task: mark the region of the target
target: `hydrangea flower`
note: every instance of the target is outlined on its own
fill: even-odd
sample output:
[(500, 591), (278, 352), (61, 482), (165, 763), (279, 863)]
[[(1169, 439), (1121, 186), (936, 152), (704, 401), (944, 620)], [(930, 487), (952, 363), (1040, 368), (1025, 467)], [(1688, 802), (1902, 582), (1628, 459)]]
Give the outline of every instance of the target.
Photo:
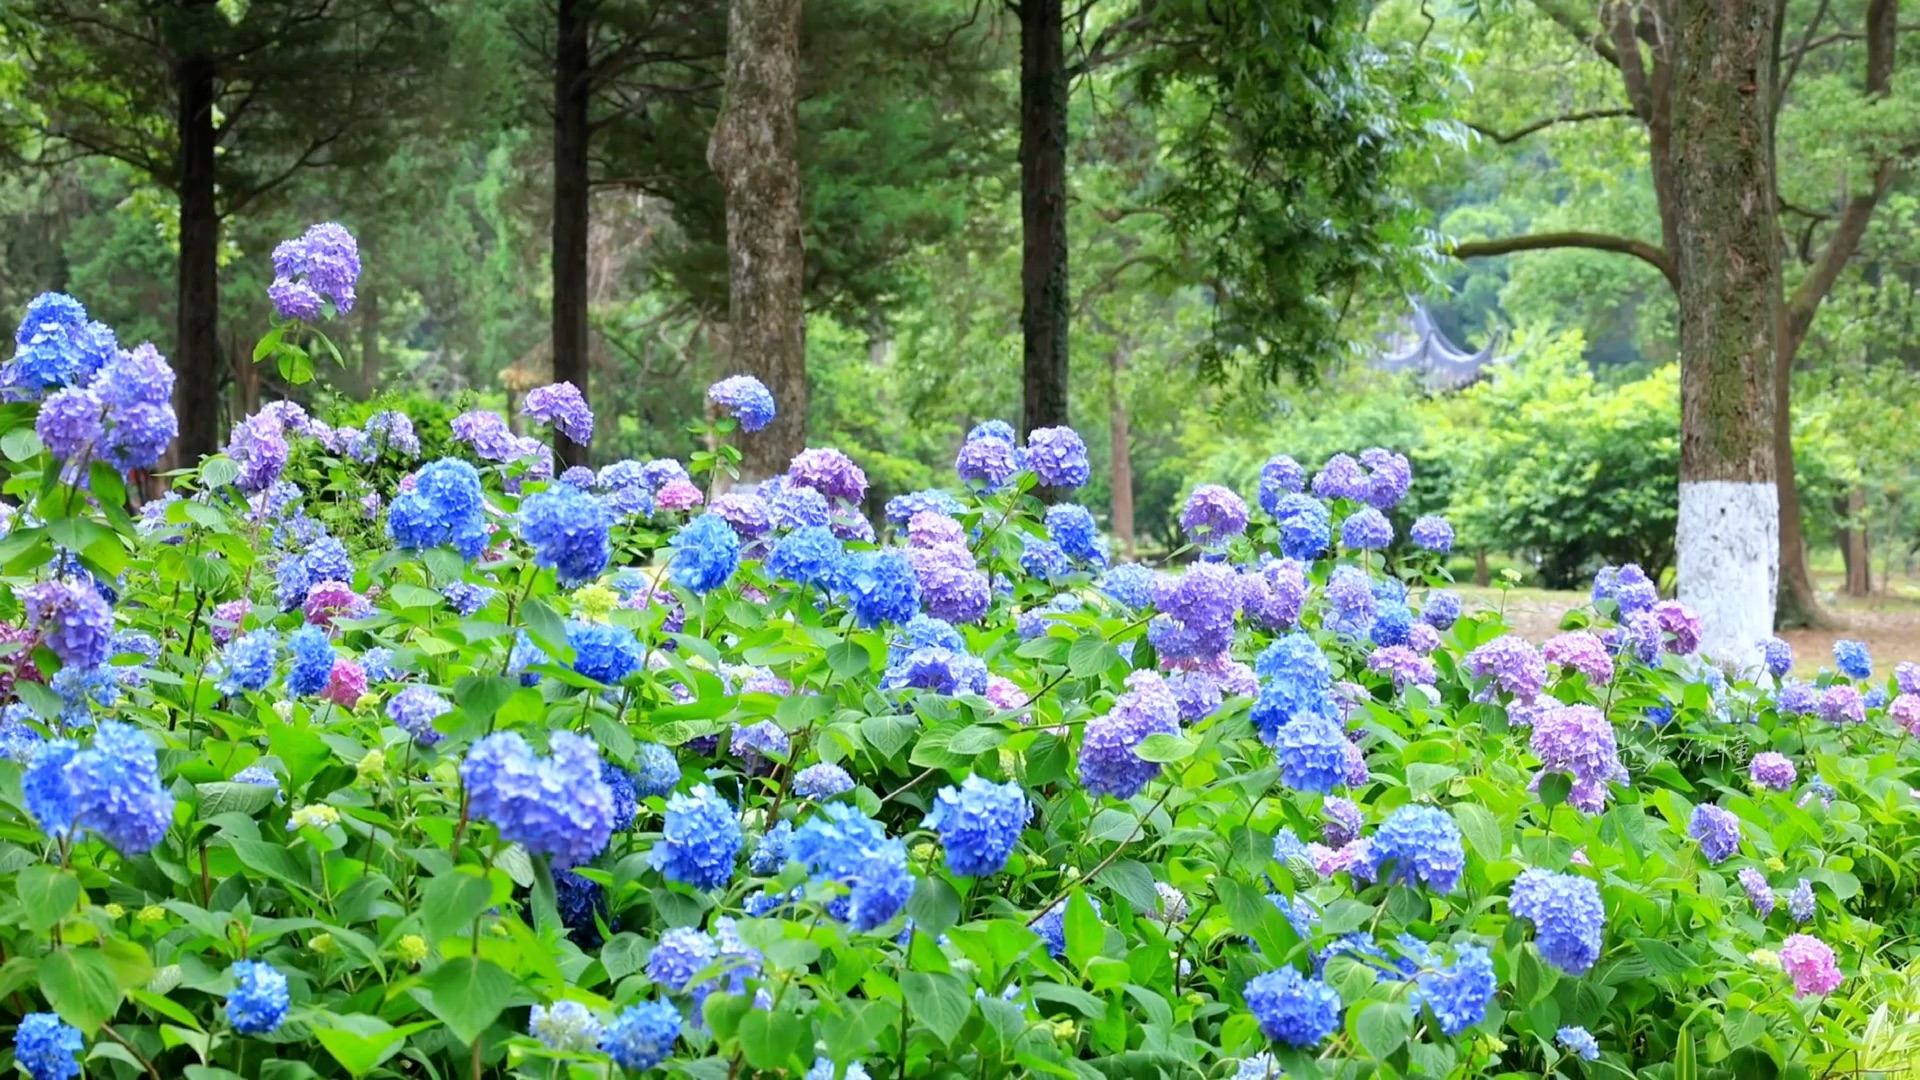
[(1435, 662), (1405, 645), (1395, 645), (1375, 649), (1368, 657), (1367, 666), (1370, 671), (1390, 675), (1396, 692), (1411, 686), (1432, 686), (1438, 678)]
[(1018, 457), (1012, 440), (990, 435), (967, 439), (956, 457), (955, 468), (961, 480), (991, 494), (997, 491), (1019, 470)]
[(1161, 676), (1152, 671), (1134, 671), (1126, 677), (1127, 691), (1118, 698), (1108, 713), (1088, 719), (1084, 729), (1079, 770), (1080, 781), (1090, 794), (1128, 799), (1139, 793), (1161, 770), (1160, 764), (1141, 759), (1136, 752), (1140, 744), (1152, 733), (1179, 734), (1178, 705)]
[(524, 845), (530, 853), (552, 855), (555, 867), (577, 866), (604, 850), (612, 833), (614, 796), (602, 778), (599, 749), (591, 739), (562, 730), (549, 735), (550, 756), (540, 759), (516, 732), (496, 732), (474, 744), (459, 768), (472, 817), (494, 824), (504, 839)]
[(1780, 753), (1772, 751), (1764, 751), (1755, 755), (1749, 764), (1749, 776), (1753, 783), (1762, 787), (1780, 791), (1789, 790), (1797, 779), (1797, 771), (1792, 761)]
[(583, 445), (590, 442), (594, 428), (594, 416), (579, 388), (569, 382), (560, 382), (530, 390), (525, 396), (521, 411), (523, 415), (551, 425), (562, 435), (572, 441)]
[(315, 320), (323, 315), (322, 300), (331, 301), (337, 315), (350, 315), (356, 299), (355, 286), (362, 268), (356, 240), (347, 229), (335, 222), (313, 224), (299, 237), (279, 243), (271, 255), (276, 275), (267, 292), (282, 319)]
[(482, 511), (483, 495), (478, 472), (466, 462), (448, 457), (426, 465), (415, 476), (413, 488), (394, 496), (387, 515), (388, 535), (400, 549), (421, 550), (444, 545), (451, 546), (469, 561), (479, 556), (487, 543), (487, 529)]
[[(1066, 944), (1064, 920), (1066, 914), (1067, 900), (1061, 900), (1050, 906), (1032, 926), (1033, 931), (1039, 936), (1051, 955), (1057, 958), (1064, 957), (1066, 953)], [(1103, 916), (1103, 906), (1096, 896), (1084, 895), (1096, 917)]]
[(871, 628), (890, 622), (905, 623), (918, 612), (920, 601), (919, 585), (905, 552), (897, 549), (853, 553), (842, 564), (836, 587), (860, 627)]
[(1794, 660), (1792, 647), (1789, 643), (1777, 637), (1771, 637), (1761, 644), (1766, 670), (1776, 679), (1784, 678), (1792, 669)]
[(1751, 866), (1740, 870), (1736, 876), (1738, 881), (1758, 916), (1764, 920), (1770, 915), (1776, 905), (1776, 898), (1772, 889), (1764, 874)]
[(225, 1012), (231, 1027), (239, 1035), (258, 1035), (270, 1033), (283, 1022), (290, 1003), (289, 986), (286, 977), (269, 964), (247, 960), (238, 960), (230, 968), (237, 982), (236, 988), (228, 995)]
[(438, 693), (426, 687), (412, 686), (401, 690), (387, 702), (387, 715), (397, 726), (406, 731), (422, 746), (431, 746), (444, 738), (434, 727), (434, 720), (452, 710), (452, 705)]
[(529, 1034), (551, 1050), (560, 1052), (583, 1053), (596, 1048), (605, 1029), (585, 1005), (577, 1001), (563, 1000), (548, 1006), (536, 1004), (531, 1008), (529, 1020)]
[(1346, 518), (1342, 525), (1342, 544), (1349, 548), (1359, 550), (1377, 550), (1386, 548), (1393, 542), (1393, 528), (1381, 511), (1370, 507), (1364, 507)]
[(1244, 501), (1228, 488), (1213, 484), (1204, 484), (1196, 487), (1189, 496), (1180, 514), (1180, 522), (1190, 541), (1202, 547), (1216, 547), (1245, 532), (1248, 521), (1248, 509)]
[(1476, 677), (1490, 677), (1494, 686), (1518, 698), (1531, 699), (1543, 690), (1547, 678), (1546, 663), (1539, 650), (1525, 639), (1507, 633), (1474, 649), (1464, 659), (1464, 668)]
[(946, 853), (947, 867), (958, 876), (988, 877), (1002, 870), (1033, 810), (1018, 782), (995, 784), (971, 773), (958, 789), (947, 785), (935, 795), (934, 804), (923, 825), (939, 833)]
[(47, 581), (17, 589), (16, 594), (24, 605), (27, 622), (37, 628), (40, 640), (67, 666), (90, 667), (102, 664), (109, 660), (113, 628), (113, 612), (89, 577)]
[(1296, 626), (1304, 608), (1309, 588), (1304, 566), (1294, 559), (1275, 559), (1265, 563), (1256, 570), (1242, 573), (1242, 602), (1245, 613), (1252, 622), (1270, 631), (1288, 630)]
[(892, 497), (885, 505), (884, 512), (888, 521), (896, 526), (905, 526), (919, 513), (929, 513), (950, 517), (958, 515), (963, 509), (960, 502), (942, 490), (928, 489)]
[(24, 1016), (17, 1027), (13, 1048), (15, 1063), (26, 1072), (30, 1080), (68, 1080), (81, 1074), (78, 1056), (84, 1047), (83, 1037), (77, 1029), (67, 1024), (55, 1013), (35, 1012)]
[(1534, 925), (1536, 946), (1545, 960), (1573, 976), (1584, 974), (1600, 956), (1606, 915), (1597, 886), (1590, 879), (1568, 874), (1558, 874), (1530, 867), (1516, 878), (1510, 893), (1510, 910), (1515, 917), (1528, 920)]
[(1456, 946), (1452, 964), (1441, 962), (1422, 941), (1403, 935), (1401, 943), (1419, 969), (1415, 977), (1416, 990), (1408, 1003), (1416, 1010), (1429, 1009), (1439, 1022), (1442, 1033), (1449, 1037), (1456, 1036), (1484, 1020), (1487, 1007), (1497, 992), (1498, 986), (1490, 955), (1484, 947), (1469, 943)]
[(1537, 790), (1541, 777), (1552, 772), (1566, 773), (1574, 779), (1566, 801), (1586, 813), (1598, 813), (1604, 810), (1612, 781), (1626, 782), (1627, 774), (1619, 759), (1615, 731), (1598, 708), (1584, 704), (1548, 709), (1536, 717), (1530, 741), (1530, 750), (1543, 764), (1531, 787)]
[(1709, 803), (1704, 803), (1695, 807), (1688, 825), (1688, 836), (1700, 844), (1702, 852), (1710, 863), (1717, 865), (1737, 852), (1740, 844), (1741, 830), (1738, 818), (1729, 811)]
[(668, 795), (677, 787), (681, 776), (681, 770), (672, 750), (658, 743), (642, 742), (636, 746), (632, 776), (636, 797), (648, 798)]
[(803, 450), (793, 458), (785, 476), (789, 485), (813, 489), (830, 499), (837, 498), (856, 504), (864, 500), (868, 480), (863, 470), (841, 451), (830, 448), (810, 448)]
[(599, 1048), (622, 1068), (643, 1072), (653, 1068), (671, 1056), (673, 1044), (680, 1034), (682, 1016), (669, 1002), (644, 1001), (627, 1008), (606, 1025), (600, 1037)]
[(1341, 727), (1334, 721), (1318, 715), (1300, 715), (1277, 729), (1273, 742), (1276, 760), (1281, 766), (1281, 781), (1294, 790), (1324, 793), (1345, 782), (1348, 744)]
[(1343, 1006), (1339, 994), (1322, 981), (1305, 977), (1291, 966), (1253, 977), (1244, 988), (1244, 996), (1264, 1035), (1274, 1041), (1299, 1049), (1312, 1049), (1341, 1027)]
[(1435, 807), (1415, 804), (1400, 807), (1387, 818), (1369, 840), (1369, 854), (1374, 877), (1387, 870), (1387, 880), (1399, 880), (1430, 887), (1442, 895), (1451, 894), (1465, 866), (1465, 854), (1459, 830), (1445, 812)]
[(325, 689), (333, 671), (335, 657), (334, 651), (325, 631), (314, 625), (304, 625), (289, 635), (288, 642), (292, 658), (286, 677), (286, 690), (295, 697), (319, 694)]
[(1835, 641), (1832, 648), (1836, 664), (1841, 673), (1851, 679), (1862, 680), (1870, 678), (1872, 671), (1871, 657), (1868, 648), (1863, 642), (1849, 639), (1840, 639)]
[(1049, 582), (1065, 577), (1073, 571), (1072, 560), (1059, 546), (1048, 540), (1030, 538), (1025, 541), (1019, 562), (1022, 570), (1030, 576)]
[(1277, 639), (1255, 660), (1254, 671), (1263, 682), (1250, 715), (1264, 741), (1271, 745), (1276, 743), (1280, 729), (1303, 717), (1315, 717), (1334, 722), (1338, 716), (1332, 696), (1331, 668), (1325, 654), (1310, 636), (1297, 632)]
[(15, 336), (17, 350), (0, 375), (9, 391), (29, 401), (51, 388), (88, 382), (118, 351), (113, 332), (103, 324), (90, 321), (84, 307), (69, 295), (47, 291), (30, 302)]
[(1448, 521), (1440, 517), (1429, 515), (1418, 518), (1409, 529), (1409, 538), (1416, 547), (1441, 554), (1449, 553), (1452, 549), (1455, 539), (1455, 531)]
[(611, 515), (601, 501), (564, 482), (529, 496), (519, 507), (521, 537), (534, 548), (536, 565), (555, 569), (562, 588), (575, 588), (597, 577), (606, 569), (611, 553)]
[(707, 392), (708, 399), (728, 414), (737, 418), (742, 429), (748, 432), (756, 432), (762, 429), (776, 417), (775, 400), (765, 385), (752, 375), (734, 375), (711, 384)]
[(662, 838), (653, 850), (652, 862), (669, 880), (678, 881), (698, 889), (712, 889), (724, 886), (732, 877), (736, 858), (744, 840), (735, 810), (707, 784), (699, 784), (689, 792), (673, 794), (668, 800)]
[(1780, 965), (1793, 980), (1796, 998), (1829, 994), (1838, 987), (1843, 980), (1831, 948), (1818, 939), (1806, 934), (1795, 934), (1787, 937), (1779, 950)]
[(817, 763), (801, 770), (794, 776), (793, 791), (798, 797), (817, 801), (831, 798), (852, 790), (855, 785), (853, 778), (840, 766), (828, 763)]
[(1605, 645), (1598, 636), (1586, 631), (1572, 631), (1557, 635), (1545, 644), (1542, 651), (1547, 663), (1582, 672), (1592, 686), (1603, 686), (1612, 679), (1614, 671), (1612, 660)]
[(1370, 628), (1376, 613), (1376, 599), (1365, 573), (1357, 567), (1343, 564), (1334, 568), (1325, 590), (1326, 605), (1323, 616), (1323, 627), (1337, 633), (1353, 635), (1365, 635)]
[(1084, 486), (1091, 475), (1085, 443), (1070, 427), (1035, 428), (1027, 437), (1027, 464), (1035, 473), (1041, 485), (1059, 488), (1076, 488)]
[(1363, 497), (1371, 506), (1379, 510), (1390, 510), (1406, 496), (1411, 480), (1411, 469), (1407, 458), (1401, 454), (1376, 447), (1362, 451), (1359, 457), (1360, 463), (1368, 468), (1367, 490)]
[(1276, 454), (1264, 463), (1260, 471), (1257, 498), (1262, 509), (1277, 519), (1280, 515), (1277, 508), (1283, 495), (1302, 491), (1305, 483), (1304, 470), (1294, 459), (1284, 454)]
[(1279, 525), (1281, 551), (1287, 558), (1307, 562), (1313, 561), (1326, 551), (1331, 541), (1331, 514), (1326, 504), (1311, 496), (1296, 491), (1281, 495), (1272, 511)]
[(713, 514), (703, 514), (687, 524), (672, 538), (673, 553), (670, 564), (670, 573), (675, 583), (697, 594), (705, 594), (724, 585), (738, 567), (740, 555), (740, 538), (724, 520)]
[(364, 671), (356, 661), (347, 657), (340, 657), (335, 660), (329, 672), (327, 682), (321, 697), (343, 708), (352, 709), (367, 692), (368, 684)]
[(840, 802), (827, 804), (794, 831), (789, 855), (804, 865), (816, 880), (835, 881), (850, 891), (830, 904), (829, 913), (861, 931), (872, 931), (889, 922), (903, 907), (915, 887), (903, 842), (887, 836), (883, 828), (852, 804)]
[(1863, 723), (1865, 719), (1865, 702), (1857, 688), (1848, 684), (1834, 684), (1821, 691), (1815, 704), (1815, 710), (1825, 722), (1838, 726)]
[(1163, 660), (1210, 660), (1226, 652), (1232, 643), (1234, 625), (1240, 605), (1241, 588), (1238, 573), (1226, 565), (1204, 562), (1191, 565), (1183, 575), (1157, 578), (1154, 588), (1155, 605), (1165, 618), (1155, 621), (1162, 635), (1154, 640)]
[(1600, 1056), (1600, 1050), (1596, 1041), (1586, 1028), (1578, 1026), (1563, 1026), (1556, 1031), (1556, 1042), (1566, 1052), (1583, 1060), (1596, 1061)]
[[(1071, 503), (1059, 503), (1048, 508), (1044, 518), (1048, 538), (1061, 551), (1075, 560), (1104, 562), (1106, 554), (1101, 547), (1096, 525), (1092, 513), (1083, 506)], [(955, 535), (951, 540), (958, 542), (961, 538)]]

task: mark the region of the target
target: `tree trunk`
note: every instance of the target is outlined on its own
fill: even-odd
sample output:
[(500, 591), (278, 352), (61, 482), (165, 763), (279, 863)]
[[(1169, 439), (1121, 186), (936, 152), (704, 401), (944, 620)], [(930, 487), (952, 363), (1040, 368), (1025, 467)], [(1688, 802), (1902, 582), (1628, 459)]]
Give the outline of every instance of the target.
[(1123, 394), (1122, 381), (1128, 358), (1128, 348), (1119, 344), (1111, 355), (1109, 389), (1111, 492), (1111, 528), (1125, 558), (1132, 560), (1136, 553), (1133, 482), (1130, 447), (1130, 421)]
[(1023, 422), (1025, 431), (1068, 424), (1069, 317), (1066, 161), (1068, 130), (1068, 91), (1063, 42), (1063, 0), (1021, 0), (1020, 150), (1023, 242)]
[[(551, 343), (554, 382), (571, 382), (589, 401), (588, 322), (589, 157), (589, 109), (591, 93), (590, 25), (585, 0), (558, 0), (554, 76), (554, 141), (552, 234), (551, 241), (552, 303)], [(554, 450), (561, 466), (588, 465), (588, 448), (554, 431)]]
[(1838, 508), (1846, 523), (1840, 531), (1839, 539), (1846, 571), (1845, 589), (1848, 596), (1861, 597), (1872, 595), (1871, 547), (1865, 520), (1866, 499), (1865, 490), (1855, 485)]
[(1682, 418), (1677, 559), (1678, 597), (1702, 618), (1702, 652), (1716, 661), (1744, 665), (1758, 659), (1758, 645), (1772, 632), (1779, 557), (1779, 505), (1775, 477), (1773, 377), (1782, 298), (1769, 137), (1774, 0), (1678, 0), (1673, 34), (1672, 139), (1682, 393)]
[(804, 263), (797, 125), (799, 31), (802, 0), (732, 0), (730, 8), (725, 97), (708, 146), (708, 159), (725, 191), (729, 263), (729, 352), (734, 366), (758, 377), (772, 393), (779, 407), (775, 420), (759, 432), (742, 438), (743, 479), (754, 480), (780, 473), (805, 444), (809, 398), (805, 354)]
[(1487, 552), (1483, 549), (1477, 549), (1474, 553), (1475, 569), (1474, 578), (1476, 586), (1482, 588), (1490, 587), (1491, 579), (1489, 562)]
[(222, 399), (218, 342), (218, 262), (220, 223), (216, 202), (215, 66), (211, 60), (189, 56), (176, 62), (173, 73), (178, 111), (179, 158), (177, 172), (179, 211), (179, 249), (177, 267), (177, 324), (174, 361), (176, 373), (175, 407), (179, 426), (178, 461), (189, 468), (221, 446)]
[(360, 315), (361, 349), (358, 387), (360, 400), (369, 400), (377, 394), (381, 365), (379, 291), (375, 288), (365, 288), (359, 294), (356, 307)]

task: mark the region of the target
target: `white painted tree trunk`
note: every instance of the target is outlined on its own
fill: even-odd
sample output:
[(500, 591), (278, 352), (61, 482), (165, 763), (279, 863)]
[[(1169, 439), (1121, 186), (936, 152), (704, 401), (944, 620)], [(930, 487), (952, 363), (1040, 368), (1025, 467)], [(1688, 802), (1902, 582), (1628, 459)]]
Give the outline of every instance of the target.
[(1717, 662), (1747, 669), (1760, 662), (1759, 645), (1772, 635), (1779, 567), (1777, 486), (1770, 482), (1698, 481), (1680, 483), (1677, 537), (1677, 597), (1701, 618), (1703, 655)]

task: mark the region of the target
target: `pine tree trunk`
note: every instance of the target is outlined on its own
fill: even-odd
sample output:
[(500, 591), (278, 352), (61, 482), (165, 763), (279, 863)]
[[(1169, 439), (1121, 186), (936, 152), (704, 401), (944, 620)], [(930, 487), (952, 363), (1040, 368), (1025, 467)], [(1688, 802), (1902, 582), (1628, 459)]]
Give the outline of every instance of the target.
[(1109, 400), (1110, 429), (1111, 515), (1112, 531), (1126, 559), (1134, 559), (1136, 552), (1133, 482), (1130, 447), (1130, 420), (1123, 393), (1122, 380), (1128, 357), (1128, 349), (1124, 345), (1116, 347), (1110, 359)]
[(361, 349), (358, 388), (361, 400), (369, 400), (377, 394), (382, 360), (380, 349), (380, 291), (376, 288), (365, 288), (359, 293), (356, 308), (360, 316)]
[(809, 397), (805, 356), (804, 263), (797, 123), (800, 0), (732, 0), (730, 8), (725, 97), (708, 146), (708, 159), (725, 191), (729, 263), (729, 353), (734, 368), (757, 376), (773, 394), (778, 408), (776, 419), (760, 432), (741, 437), (743, 479), (754, 480), (780, 473), (805, 444)]
[(1745, 664), (1757, 659), (1757, 645), (1772, 632), (1779, 563), (1779, 497), (1775, 482), (1773, 366), (1781, 320), (1781, 272), (1774, 211), (1768, 88), (1772, 86), (1773, 0), (1676, 0), (1674, 22), (1671, 115), (1682, 384), (1682, 422), (1677, 563), (1679, 597), (1702, 617), (1702, 652), (1720, 662)]
[(1064, 56), (1063, 0), (1021, 0), (1020, 150), (1023, 241), (1023, 430), (1068, 425), (1068, 336), (1069, 306), (1066, 164), (1068, 129), (1068, 85)]
[(179, 424), (178, 461), (189, 468), (220, 449), (223, 398), (218, 343), (218, 261), (220, 222), (216, 202), (215, 66), (211, 60), (189, 56), (176, 62), (174, 70), (179, 146), (177, 175), (179, 210), (179, 249), (177, 267), (177, 326), (173, 362), (176, 373), (175, 407)]
[[(551, 239), (552, 311), (551, 337), (553, 381), (573, 383), (589, 401), (588, 322), (589, 151), (590, 57), (590, 29), (585, 0), (558, 0), (554, 76), (554, 143), (552, 235)], [(588, 465), (588, 448), (554, 431), (554, 449), (561, 466)]]

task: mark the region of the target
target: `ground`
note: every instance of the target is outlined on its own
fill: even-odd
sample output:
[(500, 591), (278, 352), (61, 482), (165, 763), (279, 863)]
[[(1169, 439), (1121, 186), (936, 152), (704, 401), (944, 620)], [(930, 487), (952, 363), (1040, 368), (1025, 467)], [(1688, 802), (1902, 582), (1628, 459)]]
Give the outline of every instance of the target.
[[(1794, 646), (1797, 670), (1808, 675), (1832, 663), (1832, 643), (1841, 637), (1865, 641), (1883, 671), (1890, 671), (1893, 663), (1904, 660), (1920, 660), (1920, 576), (1894, 575), (1887, 591), (1860, 598), (1838, 595), (1844, 578), (1836, 572), (1815, 571), (1823, 602), (1846, 623), (1838, 630), (1793, 630), (1782, 635)], [(1557, 632), (1564, 612), (1587, 602), (1588, 593), (1517, 587), (1504, 593), (1497, 588), (1461, 587), (1468, 609), (1502, 607), (1518, 633), (1540, 642)]]

